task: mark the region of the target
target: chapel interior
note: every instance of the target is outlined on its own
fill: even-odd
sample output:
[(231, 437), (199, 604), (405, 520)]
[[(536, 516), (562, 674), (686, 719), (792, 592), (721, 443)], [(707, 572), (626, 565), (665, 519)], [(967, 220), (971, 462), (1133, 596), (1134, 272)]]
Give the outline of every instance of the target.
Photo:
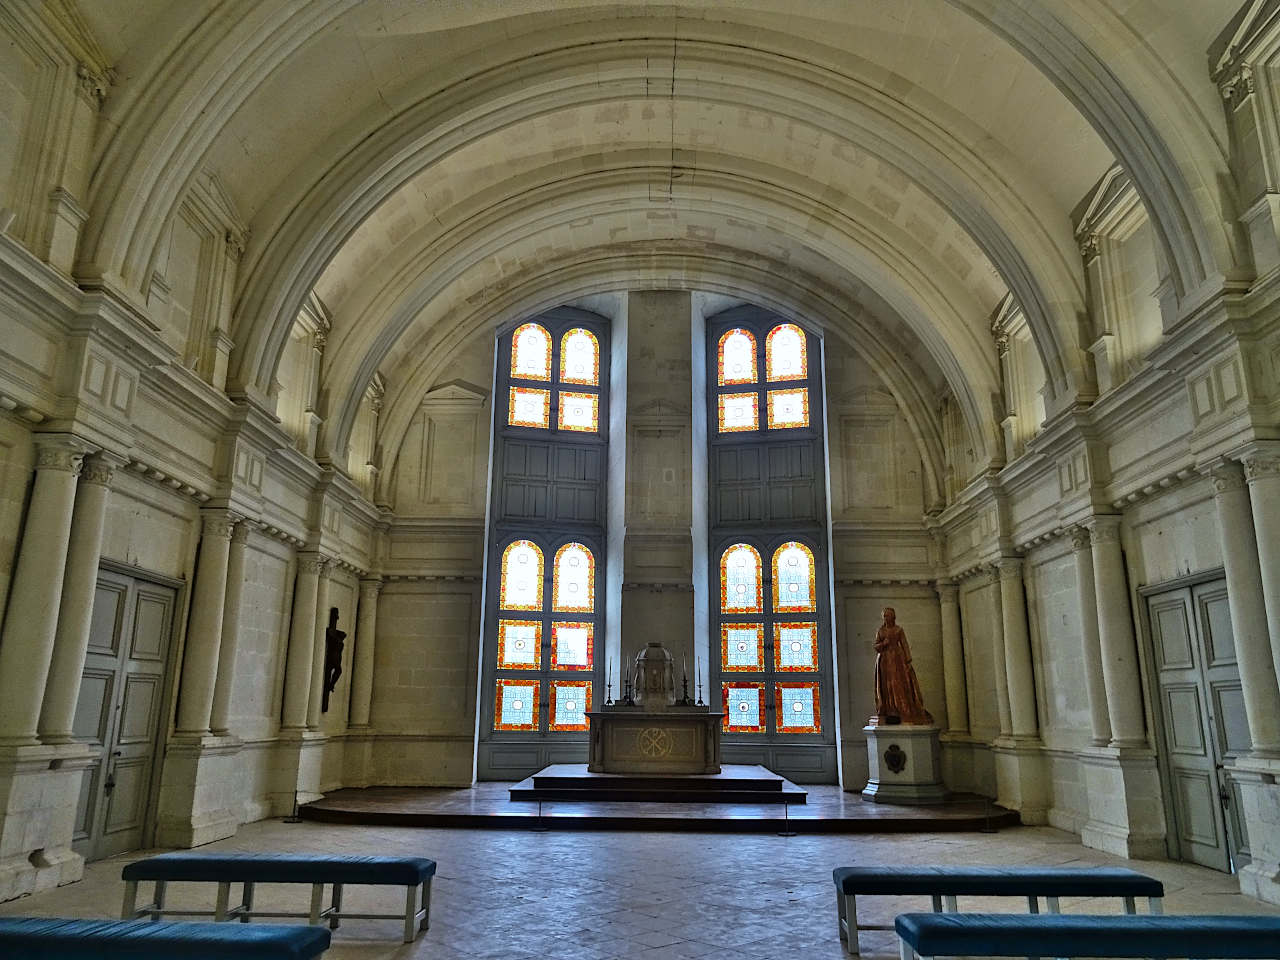
[[(1261, 911), (1280, 898), (1280, 0), (197, 0), (5, 0), (0, 5), (0, 906), (93, 888), (95, 864), (135, 852), (296, 837), (366, 849), (337, 828), (271, 823), (335, 792), (378, 787), (501, 790), (552, 764), (588, 764), (588, 715), (628, 695), (637, 654), (660, 642), (675, 692), (711, 711), (705, 747), (851, 805), (882, 776), (876, 666), (886, 606), (904, 631), (937, 766), (931, 797), (962, 796), (1017, 815), (997, 846), (1011, 862), (1061, 843), (1085, 857), (1165, 862)], [(554, 832), (553, 857), (588, 856), (595, 838)], [(827, 898), (825, 847), (801, 847)], [(671, 843), (691, 859), (714, 857), (693, 835)], [(440, 845), (483, 844), (463, 830)]]

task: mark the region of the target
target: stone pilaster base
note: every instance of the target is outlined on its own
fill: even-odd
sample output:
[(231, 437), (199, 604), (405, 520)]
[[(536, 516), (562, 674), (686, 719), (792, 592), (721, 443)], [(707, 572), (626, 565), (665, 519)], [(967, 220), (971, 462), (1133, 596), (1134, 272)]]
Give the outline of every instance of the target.
[(1240, 758), (1230, 769), (1231, 780), (1238, 784), (1251, 861), (1238, 870), (1241, 893), (1267, 902), (1280, 904), (1280, 781), (1280, 759)]
[(372, 754), (374, 737), (371, 727), (367, 725), (349, 726), (346, 736), (345, 752), (343, 758), (343, 782), (346, 787), (366, 787), (371, 785)]
[(242, 743), (236, 737), (205, 735), (196, 737), (173, 737), (167, 746), (162, 777), (157, 820), (156, 842), (157, 846), (194, 847), (234, 835), (242, 821), (241, 806), (243, 794), (238, 757)]
[(863, 800), (899, 804), (928, 804), (944, 801), (947, 792), (942, 782), (941, 759), (938, 727), (905, 725), (867, 726), (862, 728), (867, 740), (869, 780), (862, 794)]
[(989, 744), (977, 740), (967, 733), (946, 732), (940, 735), (942, 779), (950, 791), (972, 793), (987, 793), (987, 783), (980, 777), (980, 767), (985, 763), (989, 765)]
[(278, 816), (289, 816), (296, 806), (320, 799), (323, 795), (321, 790), (324, 750), (328, 738), (321, 732), (309, 730), (286, 729), (281, 731), (278, 743), (279, 760), (275, 768), (270, 794), (273, 812)]
[(1018, 811), (1022, 823), (1030, 825), (1047, 824), (1052, 790), (1046, 760), (1041, 742), (1037, 739), (1000, 738), (995, 741), (992, 747), (995, 765), (998, 805)]
[(81, 780), (90, 758), (80, 744), (61, 744), (0, 748), (0, 902), (80, 880), (83, 874), (83, 858), (72, 850)]
[(1142, 859), (1163, 859), (1167, 856), (1164, 806), (1154, 751), (1144, 748), (1095, 747), (1080, 755), (1079, 764), (1085, 784), (1089, 816), (1081, 831), (1081, 840), (1085, 845), (1124, 857)]

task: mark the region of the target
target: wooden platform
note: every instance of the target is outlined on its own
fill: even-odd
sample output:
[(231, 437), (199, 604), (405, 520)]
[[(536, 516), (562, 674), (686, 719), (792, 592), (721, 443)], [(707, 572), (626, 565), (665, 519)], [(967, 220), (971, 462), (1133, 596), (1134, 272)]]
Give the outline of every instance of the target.
[(1018, 814), (997, 806), (984, 798), (961, 795), (943, 804), (925, 807), (892, 806), (863, 801), (858, 793), (846, 793), (836, 786), (806, 785), (807, 803), (800, 805), (769, 803), (707, 803), (592, 801), (511, 801), (511, 782), (484, 782), (469, 788), (378, 787), (338, 790), (317, 801), (303, 805), (299, 814), (307, 820), (335, 823), (444, 828), (682, 831), (738, 833), (775, 833), (787, 830), (809, 834), (920, 833), (992, 830), (1019, 824)]
[(661, 803), (806, 804), (806, 791), (762, 766), (724, 764), (720, 774), (677, 774), (667, 775), (598, 773), (589, 771), (586, 764), (553, 764), (511, 787), (510, 798), (515, 801), (642, 802)]

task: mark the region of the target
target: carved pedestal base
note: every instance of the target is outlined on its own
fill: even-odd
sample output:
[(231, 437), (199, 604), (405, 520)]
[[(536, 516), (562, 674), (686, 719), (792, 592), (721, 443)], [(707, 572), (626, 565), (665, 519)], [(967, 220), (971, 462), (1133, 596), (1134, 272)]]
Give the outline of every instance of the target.
[(869, 781), (862, 793), (863, 799), (875, 802), (902, 804), (928, 804), (943, 801), (947, 792), (942, 782), (939, 737), (937, 726), (895, 725), (891, 726), (867, 726), (862, 728), (867, 740), (869, 767)]

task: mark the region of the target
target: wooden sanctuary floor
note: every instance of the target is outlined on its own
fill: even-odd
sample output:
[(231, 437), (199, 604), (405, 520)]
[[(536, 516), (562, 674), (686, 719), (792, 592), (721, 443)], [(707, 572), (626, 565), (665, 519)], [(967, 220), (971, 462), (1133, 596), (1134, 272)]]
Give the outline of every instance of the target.
[(995, 830), (1019, 824), (1018, 815), (978, 796), (959, 795), (942, 804), (923, 806), (896, 806), (863, 801), (859, 793), (846, 793), (837, 786), (805, 785), (808, 796), (805, 804), (748, 803), (575, 801), (523, 801), (510, 799), (511, 782), (481, 782), (470, 788), (373, 787), (340, 789), (300, 808), (302, 819), (319, 822), (395, 826), (573, 830), (621, 830), (774, 833), (789, 830), (803, 834), (894, 833)]

